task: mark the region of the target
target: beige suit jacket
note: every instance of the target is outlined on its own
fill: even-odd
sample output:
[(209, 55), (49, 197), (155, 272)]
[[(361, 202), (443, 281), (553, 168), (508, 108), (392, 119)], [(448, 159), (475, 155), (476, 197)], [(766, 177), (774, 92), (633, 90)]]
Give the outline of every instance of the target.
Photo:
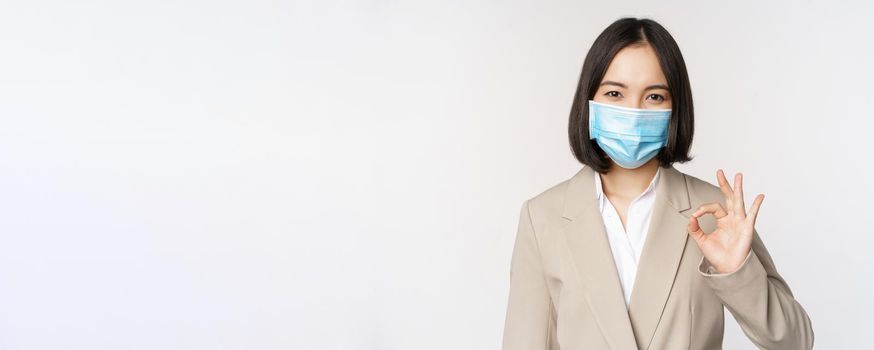
[[(723, 305), (731, 312), (748, 338), (757, 346), (764, 349), (812, 349), (814, 335), (810, 319), (778, 272), (758, 233), (754, 231), (752, 249), (741, 267), (732, 273), (715, 274), (687, 230), (688, 218), (700, 205), (711, 202), (725, 203), (723, 194), (717, 186), (669, 167), (662, 169), (662, 177), (656, 186), (656, 201), (633, 288), (630, 305), (626, 305), (596, 199), (593, 169), (585, 165), (574, 176), (525, 201), (522, 207), (510, 268), (510, 288), (503, 335), (503, 350), (650, 349), (721, 349), (724, 331)], [(704, 232), (714, 231), (716, 219), (709, 215), (699, 219)]]

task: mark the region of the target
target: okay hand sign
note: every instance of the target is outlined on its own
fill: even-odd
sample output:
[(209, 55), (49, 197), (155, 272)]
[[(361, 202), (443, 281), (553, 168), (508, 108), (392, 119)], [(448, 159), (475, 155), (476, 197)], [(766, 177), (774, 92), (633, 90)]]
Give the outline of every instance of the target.
[[(745, 209), (742, 186), (742, 173), (736, 173), (734, 181), (734, 187), (730, 187), (723, 171), (719, 168), (717, 175), (720, 188), (726, 199), (727, 210), (718, 202), (704, 204), (695, 211), (690, 218), (687, 230), (695, 240), (704, 256), (717, 271), (717, 273), (728, 273), (736, 271), (744, 261), (750, 251), (754, 232), (754, 226), (759, 209), (764, 198), (764, 194), (757, 195), (748, 213)], [(698, 218), (707, 214), (715, 215), (717, 227), (713, 232), (705, 233), (699, 226)]]

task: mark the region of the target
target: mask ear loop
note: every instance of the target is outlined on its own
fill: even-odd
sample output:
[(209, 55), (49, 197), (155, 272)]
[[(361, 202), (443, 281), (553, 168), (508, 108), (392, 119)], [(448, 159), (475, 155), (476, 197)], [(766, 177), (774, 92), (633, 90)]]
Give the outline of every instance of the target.
[(587, 106), (588, 120), (588, 126), (589, 140), (594, 140), (597, 136), (593, 127), (593, 122), (592, 120), (594, 116), (592, 103), (593, 101), (587, 100), (589, 101), (586, 101)]

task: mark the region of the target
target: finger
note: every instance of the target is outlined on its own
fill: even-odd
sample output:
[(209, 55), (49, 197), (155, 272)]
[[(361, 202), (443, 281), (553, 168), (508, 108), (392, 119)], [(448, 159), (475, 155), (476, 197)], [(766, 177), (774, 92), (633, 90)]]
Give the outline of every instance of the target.
[(746, 217), (746, 211), (744, 202), (743, 191), (743, 177), (742, 173), (738, 172), (735, 177), (734, 196), (734, 210), (742, 219)]
[(717, 170), (717, 177), (720, 189), (724, 196), (726, 197), (727, 205), (731, 206), (731, 200), (733, 196), (733, 191), (729, 185), (727, 180), (722, 169)]
[(726, 197), (730, 197), (734, 193), (729, 185), (727, 180), (722, 169), (717, 170), (717, 177), (720, 188), (722, 192)]
[(747, 218), (751, 221), (753, 228), (755, 225), (756, 219), (761, 205), (764, 199), (764, 194), (760, 194), (758, 195), (757, 195), (752, 204)]
[(687, 232), (697, 241), (704, 239), (706, 235), (700, 227), (697, 217), (691, 216), (687, 228)]
[(721, 204), (717, 202), (705, 204), (699, 207), (692, 215), (693, 217), (697, 218), (709, 213), (713, 215), (718, 219), (720, 219), (728, 215), (727, 211), (723, 208)]

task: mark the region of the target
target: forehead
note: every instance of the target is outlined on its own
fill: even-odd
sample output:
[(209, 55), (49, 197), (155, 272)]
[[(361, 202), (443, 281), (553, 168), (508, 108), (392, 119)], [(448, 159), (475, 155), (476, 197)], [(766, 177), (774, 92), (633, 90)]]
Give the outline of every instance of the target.
[(651, 46), (647, 44), (642, 45), (633, 45), (625, 47), (618, 52), (610, 63), (603, 79), (622, 83), (632, 88), (636, 86), (643, 87), (655, 84), (668, 84), (663, 73), (656, 53)]

